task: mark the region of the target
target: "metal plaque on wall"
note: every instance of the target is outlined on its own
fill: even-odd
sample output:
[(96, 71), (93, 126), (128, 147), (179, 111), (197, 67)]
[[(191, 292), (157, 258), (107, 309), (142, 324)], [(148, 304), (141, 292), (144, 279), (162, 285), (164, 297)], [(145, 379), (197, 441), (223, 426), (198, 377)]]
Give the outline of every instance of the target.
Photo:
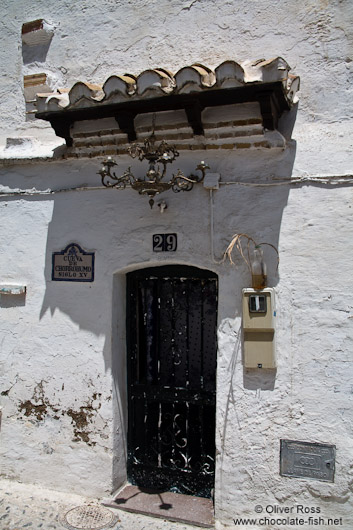
[(289, 477), (306, 478), (329, 482), (334, 482), (335, 460), (335, 446), (316, 443), (303, 442), (288, 440), (281, 440), (280, 457), (280, 475)]
[(52, 255), (52, 280), (55, 281), (94, 282), (94, 252), (86, 252), (76, 243), (71, 243), (66, 248), (59, 252), (54, 252)]

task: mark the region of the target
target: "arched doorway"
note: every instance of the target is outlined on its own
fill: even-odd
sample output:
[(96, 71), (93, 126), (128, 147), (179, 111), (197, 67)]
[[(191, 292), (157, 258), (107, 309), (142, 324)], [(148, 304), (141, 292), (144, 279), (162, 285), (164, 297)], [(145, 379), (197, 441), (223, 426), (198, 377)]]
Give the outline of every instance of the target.
[(162, 266), (138, 270), (127, 274), (127, 309), (128, 423), (128, 477), (131, 482), (141, 487), (166, 490), (206, 497), (210, 497), (214, 484), (215, 444), (216, 347), (218, 276), (212, 272), (188, 266)]

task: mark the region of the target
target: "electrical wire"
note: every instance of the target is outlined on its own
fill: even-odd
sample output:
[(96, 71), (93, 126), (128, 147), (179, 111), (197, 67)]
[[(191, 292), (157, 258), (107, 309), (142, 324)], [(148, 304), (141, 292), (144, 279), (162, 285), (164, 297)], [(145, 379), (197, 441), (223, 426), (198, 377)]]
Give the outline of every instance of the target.
[(224, 259), (220, 260), (215, 259), (214, 248), (214, 201), (213, 190), (211, 189), (209, 190), (210, 208), (210, 238), (211, 256), (212, 262), (219, 265), (223, 263), (224, 263)]
[(65, 188), (54, 190), (50, 189), (42, 190), (38, 190), (34, 188), (27, 190), (15, 189), (11, 191), (2, 191), (0, 185), (0, 197), (7, 197), (24, 196), (53, 195), (61, 193), (75, 192), (84, 191), (94, 191), (105, 190), (109, 189), (103, 186), (91, 187), (77, 187)]
[[(219, 185), (235, 185), (249, 187), (265, 187), (287, 185), (306, 183), (313, 183), (333, 185), (346, 184), (353, 183), (353, 175), (335, 175), (327, 176), (321, 175), (319, 176), (307, 176), (297, 177), (293, 179), (288, 179), (277, 182), (260, 183), (256, 182), (225, 182), (219, 181)], [(211, 258), (213, 263), (219, 265), (224, 263), (224, 259), (218, 260), (215, 258), (214, 245), (214, 199), (213, 190), (209, 189), (210, 213), (210, 236)]]
[[(280, 177), (272, 177), (274, 181), (263, 183), (259, 182), (233, 181), (225, 182), (220, 180), (219, 185), (228, 186), (232, 185), (236, 186), (253, 187), (267, 187), (308, 183), (335, 185), (344, 184), (353, 184), (353, 174), (348, 174), (346, 175), (331, 175), (303, 176), (283, 179)], [(43, 195), (52, 195), (61, 193), (85, 191), (95, 191), (104, 190), (109, 189), (103, 186), (92, 186), (74, 187), (58, 189), (54, 189), (38, 190), (34, 188), (30, 189), (24, 189), (4, 190), (5, 187), (0, 186), (0, 197), (28, 196)]]

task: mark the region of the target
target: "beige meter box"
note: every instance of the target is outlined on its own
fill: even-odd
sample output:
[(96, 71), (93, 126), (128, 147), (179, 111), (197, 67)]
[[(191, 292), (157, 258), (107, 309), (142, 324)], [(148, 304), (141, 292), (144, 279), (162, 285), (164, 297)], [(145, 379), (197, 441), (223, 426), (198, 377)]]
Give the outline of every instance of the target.
[(275, 350), (275, 319), (276, 318), (274, 289), (270, 288), (259, 290), (248, 288), (243, 290), (243, 321), (244, 343), (244, 366), (247, 368), (263, 368), (272, 369), (276, 367)]

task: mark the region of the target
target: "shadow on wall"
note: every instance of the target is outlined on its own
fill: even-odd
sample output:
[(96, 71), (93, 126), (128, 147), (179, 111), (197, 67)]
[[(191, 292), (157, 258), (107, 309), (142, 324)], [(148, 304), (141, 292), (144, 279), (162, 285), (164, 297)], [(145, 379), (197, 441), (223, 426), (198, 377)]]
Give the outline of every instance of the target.
[[(283, 153), (276, 156), (263, 156), (263, 167), (257, 174), (257, 182), (259, 186), (239, 186), (237, 190), (236, 204), (233, 209), (229, 206), (230, 215), (227, 220), (234, 228), (234, 233), (250, 235), (257, 243), (265, 242), (278, 248), (283, 210), (287, 204), (290, 186), (279, 183), (291, 178), (296, 154), (296, 142), (291, 137), (295, 123), (299, 105), (295, 105), (292, 110), (283, 114), (279, 122), (278, 129), (288, 143), (287, 149)], [(276, 378), (277, 369), (247, 369), (243, 367), (243, 382), (244, 388), (252, 391), (265, 390), (274, 390)], [(276, 252), (269, 246), (263, 246), (265, 261), (267, 265), (268, 281), (268, 287), (275, 287), (279, 280), (278, 262)], [(251, 273), (245, 265), (239, 253), (235, 249), (232, 254), (239, 272), (236, 279), (234, 291), (238, 293), (245, 287), (251, 287)], [(241, 346), (243, 342), (242, 325), (236, 333), (236, 340), (230, 365), (231, 379), (227, 403), (227, 408), (233, 400), (232, 380), (236, 364), (239, 363), (243, 350)], [(239, 295), (236, 299), (236, 316), (241, 317), (242, 313), (242, 299)], [(223, 208), (227, 209), (226, 201), (232, 201), (231, 193), (222, 204)], [(230, 315), (223, 314), (220, 318), (226, 318)]]
[[(41, 319), (48, 310), (53, 314), (57, 309), (69, 316), (73, 323), (97, 336), (105, 336), (107, 340), (104, 350), (105, 370), (111, 369), (111, 337), (116, 325), (112, 320), (112, 279), (115, 271), (124, 269), (128, 264), (152, 261), (155, 257), (151, 251), (151, 238), (153, 233), (178, 231), (180, 235), (180, 251), (173, 258), (177, 263), (178, 255), (182, 255), (182, 261), (210, 265), (209, 229), (210, 223), (210, 202), (208, 192), (200, 187), (197, 192), (188, 194), (171, 194), (170, 201), (179, 199), (178, 208), (170, 208), (163, 216), (157, 211), (150, 211), (145, 199), (131, 190), (106, 190), (55, 194), (53, 213), (48, 229), (45, 270), (46, 290), (41, 310)], [(219, 171), (223, 181), (239, 182), (238, 175), (252, 175), (251, 182), (261, 186), (246, 185), (251, 178), (245, 176), (242, 185), (222, 185), (219, 190), (213, 192), (214, 212), (215, 256), (219, 259), (235, 233), (247, 233), (258, 242), (266, 241), (277, 247), (283, 210), (287, 203), (289, 186), (273, 186), (270, 177), (290, 178), (295, 156), (295, 142), (284, 151), (276, 150), (242, 153), (214, 153), (209, 163), (214, 171)], [(70, 243), (77, 243), (85, 251), (95, 253), (95, 282), (52, 281), (52, 254), (63, 250)], [(250, 275), (239, 256), (234, 256), (236, 262), (234, 291), (230, 294), (225, 293), (220, 306), (220, 320), (229, 316), (229, 311), (234, 312), (234, 293), (239, 293), (243, 287), (250, 287)], [(72, 186), (69, 163), (58, 163), (47, 169), (53, 172), (48, 181), (60, 182), (61, 188)], [(75, 185), (79, 185), (88, 174), (92, 175), (92, 185), (97, 185), (95, 171), (98, 164), (95, 160), (76, 162)], [(274, 286), (278, 283), (277, 258), (276, 253), (270, 248), (265, 250), (268, 267), (268, 286)], [(241, 298), (237, 296), (235, 312), (241, 315)], [(171, 257), (167, 254), (158, 256), (160, 264)], [(200, 201), (198, 210), (194, 210), (196, 201)], [(259, 170), (259, 161), (264, 163)]]
[(26, 304), (26, 294), (14, 295), (16, 296), (7, 295), (5, 296), (0, 294), (0, 307), (3, 308), (19, 307), (27, 305)]
[[(45, 270), (46, 290), (40, 314), (41, 318), (48, 310), (53, 314), (57, 310), (69, 316), (73, 323), (97, 336), (104, 335), (107, 339), (104, 356), (106, 370), (111, 369), (112, 301), (112, 279), (114, 271), (123, 269), (131, 263), (148, 262), (155, 258), (151, 251), (152, 233), (178, 232), (180, 236), (180, 251), (173, 255), (175, 262), (181, 254), (182, 261), (210, 265), (209, 233), (208, 235), (210, 204), (207, 190), (199, 189), (202, 201), (198, 211), (193, 211), (192, 206), (195, 202), (195, 194), (172, 194), (171, 200), (180, 199), (178, 210), (170, 208), (163, 216), (157, 211), (150, 212), (148, 204), (133, 191), (102, 190), (77, 193), (63, 193), (54, 195), (53, 215), (48, 229)], [(216, 259), (220, 258), (234, 233), (247, 233), (259, 242), (265, 241), (278, 246), (282, 212), (287, 202), (289, 186), (257, 187), (231, 185), (214, 192), (214, 226)], [(95, 252), (95, 282), (52, 281), (52, 254), (63, 250), (70, 243), (77, 243), (85, 252)], [(220, 318), (229, 317), (229, 311), (234, 312), (234, 293), (239, 293), (243, 287), (250, 287), (250, 274), (239, 256), (234, 256), (236, 263), (234, 288), (230, 302), (223, 300), (220, 309), (227, 312)], [(276, 161), (265, 171), (289, 177), (295, 152), (291, 148)], [(268, 267), (269, 287), (278, 283), (277, 256), (270, 248), (265, 250)], [(220, 166), (220, 173), (226, 172), (230, 162), (229, 155), (227, 159), (213, 160), (212, 167)], [(241, 315), (241, 299), (237, 296), (235, 311)], [(160, 264), (171, 257), (167, 253), (158, 256)], [(90, 171), (95, 167), (92, 160)], [(263, 179), (256, 177), (260, 184)], [(287, 170), (281, 171), (281, 165)], [(232, 178), (237, 178), (234, 171)]]
[(26, 65), (38, 62), (44, 63), (46, 59), (50, 46), (50, 42), (46, 43), (37, 45), (29, 46), (23, 43), (22, 48), (22, 56), (23, 64)]
[(24, 23), (22, 26), (22, 54), (23, 64), (26, 65), (32, 63), (36, 63), (45, 62), (52, 38), (54, 34), (54, 26), (43, 19), (38, 19), (33, 21)]
[[(53, 316), (56, 309), (69, 316), (72, 322), (84, 330), (98, 337), (104, 336), (106, 340), (103, 353), (106, 372), (111, 369), (110, 339), (111, 335), (112, 307), (112, 276), (115, 266), (114, 262), (117, 258), (115, 250), (114, 234), (111, 230), (112, 218), (116, 217), (116, 205), (112, 199), (105, 200), (106, 196), (104, 192), (67, 193), (55, 195), (53, 214), (48, 230), (45, 270), (46, 290), (41, 310), (40, 319), (49, 310)], [(64, 250), (71, 243), (77, 243), (85, 252), (94, 252), (94, 281), (52, 281), (53, 254)], [(82, 344), (82, 350), (86, 345)]]
[[(116, 332), (112, 332), (112, 360), (113, 392), (114, 396), (113, 405), (114, 437), (113, 444), (114, 448), (113, 467), (113, 484), (116, 489), (126, 481), (127, 455), (127, 420), (127, 379), (126, 324), (126, 275), (122, 273), (114, 275), (113, 282), (113, 299), (112, 320), (115, 325)], [(114, 352), (120, 352), (120, 354), (114, 354)]]
[[(133, 190), (105, 190), (53, 194), (54, 205), (52, 218), (48, 228), (45, 270), (46, 290), (41, 311), (41, 319), (48, 309), (53, 314), (56, 309), (68, 315), (75, 324), (97, 336), (106, 335), (108, 342), (105, 358), (106, 370), (111, 368), (110, 344), (112, 315), (112, 279), (115, 271), (122, 270), (130, 264), (151, 261), (155, 258), (151, 252), (150, 238), (154, 232), (184, 231), (184, 242), (188, 238), (188, 246), (182, 243), (174, 257), (177, 262), (179, 254), (183, 256), (183, 262), (205, 263), (205, 267), (209, 267), (210, 255), (208, 228), (210, 224), (210, 209), (209, 192), (200, 186), (190, 193), (170, 194), (168, 201), (177, 200), (178, 209), (170, 207), (163, 216), (155, 209), (151, 212), (145, 198), (139, 196)], [(204, 156), (212, 170), (221, 174), (221, 181), (230, 181), (235, 185), (221, 185), (219, 190), (214, 191), (214, 218), (215, 252), (217, 258), (221, 257), (234, 233), (246, 233), (258, 242), (266, 241), (277, 247), (283, 210), (288, 201), (289, 185), (279, 186), (271, 177), (287, 179), (291, 177), (295, 157), (296, 145), (294, 141), (289, 141), (286, 149), (275, 148), (265, 149), (210, 150), (206, 153), (198, 151), (183, 154), (191, 170)], [(64, 160), (50, 165), (47, 170), (36, 174), (35, 188), (69, 188), (75, 186), (99, 186), (98, 170), (100, 165), (99, 159)], [(52, 281), (52, 254), (63, 250), (70, 243), (77, 243), (84, 251), (95, 252), (95, 278), (93, 283), (80, 282)], [(297, 110), (297, 106), (282, 115), (278, 129), (288, 140), (291, 136)], [(278, 283), (277, 257), (273, 251), (266, 249), (270, 287)], [(244, 272), (245, 265), (237, 259), (239, 271)], [(241, 314), (241, 299), (235, 309)], [(125, 159), (118, 160), (121, 172)], [(251, 286), (242, 284), (239, 288)]]
[[(116, 440), (114, 446), (119, 448), (114, 467), (118, 476), (125, 468), (120, 462), (126, 459), (125, 437), (126, 419), (125, 274), (114, 274), (125, 269), (131, 264), (157, 264), (151, 249), (151, 238), (154, 233), (179, 232), (181, 244), (172, 260), (211, 268), (209, 236), (211, 201), (208, 191), (199, 186), (195, 193), (169, 194), (168, 201), (178, 204), (177, 208), (170, 207), (162, 216), (157, 209), (151, 211), (146, 200), (131, 190), (103, 190), (54, 194), (53, 215), (48, 229), (45, 270), (46, 290), (41, 310), (41, 319), (49, 310), (52, 315), (57, 310), (66, 315), (82, 330), (104, 339), (103, 354), (105, 370), (113, 373)], [(258, 242), (265, 241), (278, 247), (283, 210), (287, 205), (289, 185), (278, 186), (271, 178), (284, 179), (291, 177), (295, 157), (296, 143), (291, 141), (286, 149), (250, 150), (207, 153), (207, 160), (213, 171), (220, 173), (223, 182), (234, 182), (213, 192), (213, 208), (215, 243), (215, 256), (219, 259), (235, 233), (246, 233)], [(78, 243), (83, 250), (95, 253), (95, 280), (91, 283), (52, 281), (52, 254), (63, 250), (70, 243)], [(52, 181), (62, 188), (83, 185), (96, 186), (98, 161), (92, 160), (53, 163), (41, 185), (48, 187)], [(241, 314), (241, 289), (250, 286), (250, 275), (241, 259), (236, 258), (237, 267), (230, 281), (229, 266), (223, 275), (228, 277), (226, 287), (220, 292), (219, 321)], [(244, 371), (244, 387), (250, 390), (274, 388), (275, 373), (253, 373)], [(269, 250), (267, 256), (270, 287), (278, 284), (277, 255)], [(85, 358), (102, 358), (97, 348), (92, 354), (88, 350), (89, 344), (82, 343), (81, 351)], [(195, 167), (193, 156), (200, 159), (200, 152), (188, 154), (190, 167)], [(171, 257), (167, 254), (158, 256), (158, 264), (163, 265)], [(289, 112), (286, 125), (288, 133), (294, 122)], [(114, 484), (120, 484), (126, 477), (117, 476)], [(223, 272), (218, 268), (220, 280)]]

